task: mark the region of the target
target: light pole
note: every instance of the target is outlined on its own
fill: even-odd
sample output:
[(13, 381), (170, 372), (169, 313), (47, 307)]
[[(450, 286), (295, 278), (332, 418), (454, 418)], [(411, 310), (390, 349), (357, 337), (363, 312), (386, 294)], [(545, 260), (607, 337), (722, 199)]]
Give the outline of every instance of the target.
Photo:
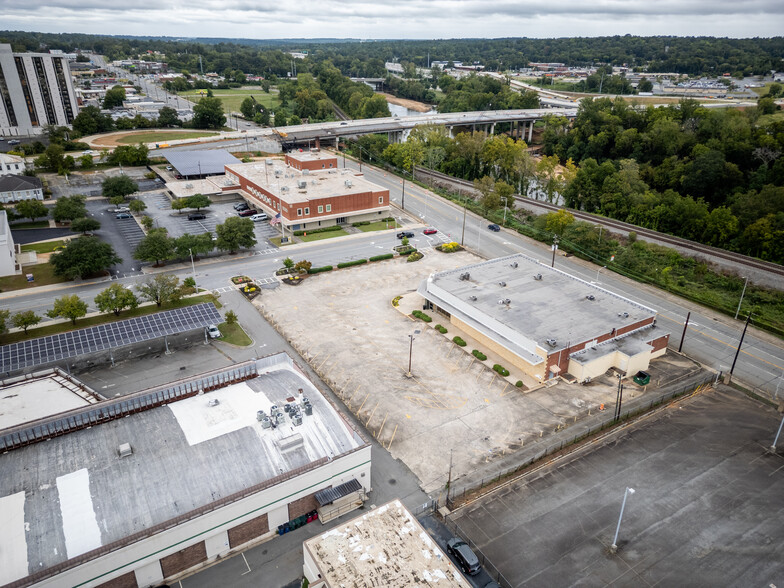
[(614, 538), (610, 550), (614, 554), (617, 550), (617, 542), (619, 531), (627, 497), (635, 493), (635, 489), (627, 487), (625, 491), (621, 509), (619, 518)]
[(196, 281), (195, 266), (191, 248), (189, 248), (189, 252), (192, 265), (192, 271), (194, 283), (194, 287), (196, 288), (196, 292), (198, 292), (198, 288), (196, 285)]
[(464, 205), (464, 214), (462, 226), (461, 241), (461, 245), (464, 246), (465, 226), (466, 226), (467, 206), (467, 202), (468, 198), (469, 197), (465, 196)]
[(742, 303), (745, 293), (746, 288), (748, 283), (748, 277), (746, 277), (742, 293), (736, 313), (734, 318), (737, 319)]
[(508, 201), (508, 197), (504, 197), (504, 212), (503, 223), (504, 227), (506, 225), (507, 211), (508, 205), (507, 207)]
[(553, 240), (552, 249), (553, 253), (551, 267), (554, 267), (555, 258), (559, 240), (557, 235), (554, 235)]
[(784, 419), (783, 417), (779, 427), (779, 428), (773, 443), (771, 447), (771, 451), (775, 453), (777, 449), (777, 442), (781, 433), (782, 429), (784, 426)]
[(415, 330), (413, 334), (409, 334), (408, 336), (410, 340), (409, 352), (409, 356), (408, 371), (407, 376), (410, 377), (412, 376), (412, 370), (411, 372), (412, 364), (412, 358), (413, 340), (415, 339), (414, 335), (420, 334), (420, 330)]
[(602, 267), (597, 269), (596, 283), (597, 282), (598, 284), (599, 278), (599, 274), (601, 270), (602, 269), (606, 269), (607, 266), (602, 266)]
[(743, 329), (733, 362), (730, 371), (730, 376), (734, 375), (734, 370), (740, 351), (751, 317), (751, 313), (749, 313)]

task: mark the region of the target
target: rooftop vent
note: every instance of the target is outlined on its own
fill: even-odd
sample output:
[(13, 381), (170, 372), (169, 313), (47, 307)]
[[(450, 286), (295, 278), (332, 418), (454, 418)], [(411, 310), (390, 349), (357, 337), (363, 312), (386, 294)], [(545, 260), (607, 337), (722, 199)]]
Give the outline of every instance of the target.
[(511, 302), (511, 300), (507, 298), (508, 299), (500, 299), (498, 302), (498, 304), (509, 305)]
[(474, 301), (478, 300), (477, 299), (477, 297), (473, 295), (469, 297), (469, 300)]
[(506, 287), (506, 282), (502, 281), (497, 284), (502, 287)]
[(346, 181), (345, 179), (345, 186), (348, 187), (352, 187), (352, 181), (351, 179), (347, 179)]
[(193, 184), (189, 183), (186, 183), (185, 186), (186, 189), (191, 189), (193, 188)]
[(267, 160), (266, 163), (266, 165), (271, 166), (273, 165), (273, 161), (269, 160)]
[(511, 267), (515, 269), (518, 268), (518, 262), (514, 262), (510, 264)]
[(588, 294), (585, 298), (590, 301), (594, 301), (595, 300), (595, 296), (591, 294), (589, 296)]
[(460, 274), (459, 279), (462, 280), (466, 281), (470, 279), (470, 273), (466, 272)]
[(310, 170), (306, 169), (305, 169), (303, 170), (302, 171), (303, 175), (308, 175), (310, 174)]
[(618, 316), (623, 318), (627, 318), (629, 317), (629, 313), (627, 312), (620, 312), (622, 313), (618, 313)]
[(128, 457), (133, 454), (132, 446), (128, 443), (124, 443), (119, 445), (118, 450), (118, 454), (120, 458)]
[(550, 338), (546, 340), (546, 341), (549, 346), (554, 347), (557, 345), (557, 340), (552, 338)]
[(305, 180), (298, 180), (297, 185), (299, 189), (306, 189), (307, 187), (307, 181)]
[(541, 281), (542, 279), (542, 274), (537, 274), (533, 276), (534, 280)]

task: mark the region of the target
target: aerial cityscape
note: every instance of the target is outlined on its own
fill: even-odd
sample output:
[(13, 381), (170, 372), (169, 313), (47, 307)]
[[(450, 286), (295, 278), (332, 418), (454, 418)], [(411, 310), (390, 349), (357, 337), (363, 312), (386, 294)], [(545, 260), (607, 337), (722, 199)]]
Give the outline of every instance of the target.
[(784, 586), (784, 5), (767, 2), (639, 2), (550, 5), (532, 2), (328, 2), (291, 5), (153, 2), (121, 5), (33, 0), (0, 5), (0, 301), (0, 587), (205, 588), (216, 587), (313, 588), (653, 586)]

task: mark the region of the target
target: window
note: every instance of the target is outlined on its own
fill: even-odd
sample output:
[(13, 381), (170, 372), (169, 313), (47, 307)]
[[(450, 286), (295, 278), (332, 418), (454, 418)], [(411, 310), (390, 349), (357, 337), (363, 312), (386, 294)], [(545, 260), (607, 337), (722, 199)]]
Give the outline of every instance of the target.
[(319, 214), (323, 213), (323, 207), (324, 206), (320, 205), (318, 207), (318, 212)]
[(297, 210), (297, 216), (302, 216), (302, 210), (303, 209), (299, 208)]
[(326, 207), (326, 212), (331, 212), (331, 204), (327, 204)]
[(329, 166), (331, 169), (333, 167), (333, 163), (330, 163)]
[(383, 197), (379, 197), (379, 204), (383, 204)]
[(307, 217), (310, 213), (309, 206), (308, 208), (307, 206), (304, 210), (304, 213)]
[(322, 169), (325, 168), (325, 164), (323, 162), (322, 165)]

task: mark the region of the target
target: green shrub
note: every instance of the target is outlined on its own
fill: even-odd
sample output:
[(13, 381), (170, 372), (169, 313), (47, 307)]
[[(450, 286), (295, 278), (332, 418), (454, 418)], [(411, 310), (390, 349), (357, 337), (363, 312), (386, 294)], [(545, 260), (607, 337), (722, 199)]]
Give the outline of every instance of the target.
[(429, 323), (433, 320), (430, 316), (423, 312), (418, 310), (414, 310), (412, 313), (413, 316), (427, 323)]
[(472, 353), (475, 357), (481, 361), (484, 361), (488, 358), (485, 354), (478, 350), (474, 349)]
[(436, 249), (442, 252), (449, 253), (459, 251), (463, 249), (461, 245), (456, 242), (450, 242), (437, 246)]
[[(392, 217), (385, 217), (387, 218), (382, 218), (380, 222), (393, 222), (396, 220)], [(369, 225), (369, 220), (368, 223)]]
[(390, 253), (389, 254), (385, 254), (374, 256), (369, 258), (369, 261), (372, 262), (384, 260), (393, 258), (394, 254)]
[(356, 260), (348, 262), (343, 262), (338, 264), (337, 267), (340, 268), (345, 268), (359, 265), (367, 263), (367, 259), (359, 259), (361, 260)]
[(493, 367), (493, 370), (505, 377), (509, 375), (510, 372), (505, 368), (499, 364), (495, 364)]
[(325, 266), (314, 268), (312, 268), (308, 269), (307, 273), (310, 274), (315, 274), (323, 272), (330, 271), (333, 269), (333, 265), (327, 265), (329, 266)]
[(402, 298), (402, 296), (396, 296), (392, 301), (392, 305), (395, 307), (399, 306), (399, 302)]
[(519, 388), (522, 387), (523, 387), (523, 382), (520, 380), (518, 380), (515, 384), (515, 386)]
[(371, 224), (370, 221), (358, 221), (360, 222), (356, 222), (352, 223), (352, 226), (355, 227), (365, 226)]
[(434, 328), (440, 332), (441, 334), (445, 334), (449, 331), (447, 329), (440, 324), (437, 324)]
[(306, 233), (321, 233), (326, 232), (337, 231), (342, 230), (342, 227), (338, 225), (334, 225), (332, 226), (324, 227), (315, 229), (311, 229), (299, 230), (293, 232), (294, 236), (302, 236)]
[(416, 251), (415, 251), (409, 255), (407, 259), (407, 262), (413, 262), (418, 261), (423, 258), (424, 254), (420, 252)]
[(396, 249), (397, 253), (401, 256), (406, 256), (412, 253), (418, 251), (412, 246), (408, 246), (404, 247), (399, 245)]
[(460, 337), (459, 336), (455, 336), (452, 340), (457, 345), (461, 347), (465, 347), (467, 343)]

